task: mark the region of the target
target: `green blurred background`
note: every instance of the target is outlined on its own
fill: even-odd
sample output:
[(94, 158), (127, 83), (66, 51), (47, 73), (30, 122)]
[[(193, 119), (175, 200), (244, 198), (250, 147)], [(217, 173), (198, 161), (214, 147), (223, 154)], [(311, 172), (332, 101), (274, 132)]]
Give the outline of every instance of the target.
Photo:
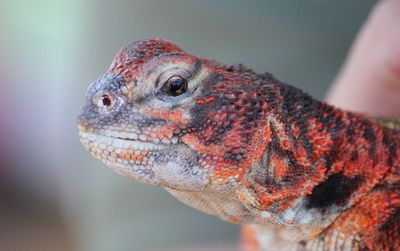
[(138, 184), (115, 174), (88, 154), (79, 143), (75, 119), (88, 85), (107, 69), (115, 53), (126, 43), (143, 38), (158, 37), (172, 40), (191, 53), (229, 63), (241, 62), (261, 72), (270, 71), (280, 79), (297, 86), (322, 99), (340, 67), (352, 41), (375, 1), (367, 0), (265, 0), (251, 1), (139, 0), (93, 1), (63, 0), (57, 1), (1, 0), (0, 5), (0, 244), (0, 251), (33, 250), (87, 251), (134, 250), (200, 250), (201, 246), (213, 250), (232, 250), (238, 239), (238, 227), (186, 207), (160, 188)]

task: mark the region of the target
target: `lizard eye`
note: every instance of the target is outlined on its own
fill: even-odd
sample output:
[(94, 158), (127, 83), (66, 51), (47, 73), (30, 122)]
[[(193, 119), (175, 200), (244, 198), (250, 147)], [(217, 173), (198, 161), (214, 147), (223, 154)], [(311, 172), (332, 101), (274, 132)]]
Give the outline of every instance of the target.
[(186, 92), (187, 88), (187, 80), (179, 76), (172, 76), (165, 82), (162, 88), (163, 91), (167, 94), (171, 96), (177, 96), (182, 94)]

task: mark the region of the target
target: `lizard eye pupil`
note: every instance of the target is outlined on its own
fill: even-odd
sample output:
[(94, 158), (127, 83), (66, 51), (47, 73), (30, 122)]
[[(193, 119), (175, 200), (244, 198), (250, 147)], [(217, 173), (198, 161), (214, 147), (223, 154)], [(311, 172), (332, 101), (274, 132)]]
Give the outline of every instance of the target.
[(165, 82), (162, 88), (162, 90), (166, 93), (171, 96), (177, 96), (182, 94), (186, 92), (187, 88), (187, 80), (179, 76), (172, 76)]
[(101, 97), (101, 101), (102, 105), (106, 107), (111, 106), (112, 102), (111, 97), (108, 95), (104, 95)]

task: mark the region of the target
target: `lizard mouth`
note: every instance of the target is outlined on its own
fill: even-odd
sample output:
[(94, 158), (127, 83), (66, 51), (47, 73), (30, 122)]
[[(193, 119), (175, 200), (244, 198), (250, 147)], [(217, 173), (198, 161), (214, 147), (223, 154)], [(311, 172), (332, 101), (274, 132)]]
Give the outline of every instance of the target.
[(96, 146), (101, 149), (110, 151), (113, 150), (117, 153), (121, 152), (117, 149), (123, 150), (121, 149), (127, 149), (143, 151), (153, 151), (165, 149), (169, 146), (165, 144), (159, 144), (147, 141), (142, 141), (135, 139), (127, 137), (112, 136), (96, 133), (80, 132), (80, 137), (83, 144), (86, 145), (92, 143)]
[(208, 180), (207, 171), (199, 165), (199, 154), (184, 144), (174, 140), (159, 140), (142, 137), (132, 133), (128, 134), (121, 132), (102, 130), (98, 130), (80, 126), (79, 129), (80, 140), (84, 146), (95, 158), (100, 160), (116, 172), (120, 174), (136, 180), (143, 183), (163, 186), (173, 188), (177, 188), (185, 190), (196, 190), (201, 189), (208, 184)]
[(150, 183), (153, 179), (154, 174), (152, 168), (157, 161), (170, 147), (169, 145), (153, 143), (153, 142), (142, 141), (118, 132), (86, 130), (84, 131), (80, 130), (79, 133), (81, 143), (92, 156), (101, 161), (119, 174), (137, 179), (146, 183)]
[(92, 140), (96, 140), (96, 138), (109, 138), (108, 142), (109, 141), (115, 140), (116, 143), (122, 143), (119, 141), (126, 142), (132, 142), (126, 144), (139, 147), (144, 146), (165, 146), (178, 144), (180, 143), (178, 137), (174, 137), (170, 139), (164, 138), (162, 139), (150, 137), (143, 134), (133, 132), (124, 132), (116, 130), (98, 129), (91, 128), (83, 125), (79, 123), (78, 127), (81, 138), (84, 137), (88, 137)]
[(123, 132), (115, 130), (102, 129), (98, 129), (84, 125), (79, 123), (78, 125), (80, 140), (83, 145), (96, 159), (100, 160), (116, 171), (125, 175), (131, 171), (149, 172), (153, 166), (159, 162), (159, 160), (164, 158), (174, 152), (178, 152), (188, 148), (183, 144), (178, 142), (177, 138), (167, 139), (162, 139), (154, 138), (132, 132)]
[(127, 171), (127, 167), (132, 167), (139, 168), (144, 170), (153, 165), (155, 161), (164, 152), (171, 148), (171, 143), (164, 140), (164, 144), (157, 140), (151, 140), (150, 138), (134, 133), (121, 132), (116, 130), (97, 129), (80, 124), (78, 124), (80, 140), (84, 147), (97, 159), (103, 162), (114, 169)]

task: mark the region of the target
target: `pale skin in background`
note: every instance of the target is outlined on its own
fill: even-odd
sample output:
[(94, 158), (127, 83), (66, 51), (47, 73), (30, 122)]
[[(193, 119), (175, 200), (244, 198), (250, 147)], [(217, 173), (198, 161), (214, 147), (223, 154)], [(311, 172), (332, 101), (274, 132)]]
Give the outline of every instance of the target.
[(334, 82), (326, 100), (330, 103), (345, 109), (366, 113), (376, 116), (385, 117), (400, 117), (400, 0), (385, 0), (377, 3), (353, 45), (348, 58), (336, 80)]
[[(326, 101), (338, 107), (348, 110), (356, 111), (373, 115), (379, 117), (400, 118), (400, 0), (384, 0), (377, 3), (361, 30), (350, 51), (348, 58), (333, 84), (327, 96)], [(201, 251), (218, 250), (222, 251), (229, 250), (235, 250), (235, 246), (226, 246), (220, 246), (192, 248), (189, 250)], [(184, 248), (181, 250), (188, 250)]]

